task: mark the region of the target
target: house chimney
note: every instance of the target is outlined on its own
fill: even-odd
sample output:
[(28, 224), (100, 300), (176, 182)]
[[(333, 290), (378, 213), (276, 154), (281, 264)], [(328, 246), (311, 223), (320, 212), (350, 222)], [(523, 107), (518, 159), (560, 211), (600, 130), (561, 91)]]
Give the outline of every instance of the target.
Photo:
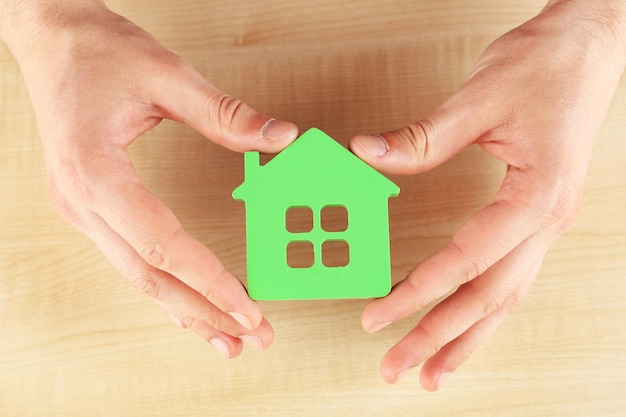
[(244, 170), (246, 179), (260, 168), (260, 156), (258, 151), (249, 151), (244, 153)]

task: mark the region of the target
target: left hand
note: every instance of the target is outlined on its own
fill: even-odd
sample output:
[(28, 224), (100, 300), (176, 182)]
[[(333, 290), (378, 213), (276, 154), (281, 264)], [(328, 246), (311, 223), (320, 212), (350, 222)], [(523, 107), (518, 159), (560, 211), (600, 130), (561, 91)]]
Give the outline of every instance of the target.
[(495, 41), (480, 57), (468, 80), (452, 97), (425, 119), (399, 130), (375, 136), (355, 136), (349, 144), (353, 152), (375, 168), (391, 174), (415, 174), (434, 168), (474, 142), (509, 165), (509, 169), (492, 204), (475, 214), (454, 235), (445, 247), (421, 263), (384, 298), (372, 301), (363, 312), (362, 325), (366, 331), (374, 332), (417, 311), (455, 288), (455, 292), (433, 308), (408, 335), (387, 352), (381, 364), (381, 375), (386, 382), (394, 383), (409, 370), (422, 364), (421, 383), (427, 390), (435, 390), (490, 335), (530, 289), (549, 245), (571, 224), (576, 214), (593, 145), (624, 67), (626, 43), (626, 8), (623, 1), (574, 1), (551, 1), (538, 16)]
[(135, 139), (167, 118), (186, 124), (220, 145), (235, 151), (278, 152), (297, 137), (297, 126), (260, 113), (239, 100), (225, 94), (205, 79), (187, 62), (162, 46), (154, 37), (127, 19), (111, 11), (99, 0), (40, 0), (35, 2), (0, 0), (0, 34), (18, 61), (31, 97), (41, 135), (53, 202), (62, 217), (92, 239), (121, 275), (166, 311), (179, 326), (190, 328), (229, 359), (242, 353), (243, 340), (262, 349), (271, 345), (275, 333), (257, 303), (250, 299), (241, 281), (229, 271), (213, 252), (185, 230), (172, 211), (144, 187), (127, 150)]

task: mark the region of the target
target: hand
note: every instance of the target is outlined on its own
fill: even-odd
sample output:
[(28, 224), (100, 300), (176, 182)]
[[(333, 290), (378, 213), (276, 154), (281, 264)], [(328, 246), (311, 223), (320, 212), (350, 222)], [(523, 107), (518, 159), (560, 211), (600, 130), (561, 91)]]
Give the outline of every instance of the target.
[(549, 3), (540, 15), (495, 41), (480, 57), (468, 80), (452, 97), (425, 119), (399, 130), (375, 136), (356, 136), (349, 142), (353, 152), (377, 169), (391, 174), (416, 174), (436, 167), (469, 145), (476, 144), (508, 164), (508, 171), (492, 204), (472, 216), (453, 236), (445, 247), (422, 262), (384, 298), (372, 301), (363, 312), (362, 323), (365, 330), (374, 332), (417, 311), (452, 290), (457, 290), (427, 313), (415, 328), (386, 353), (381, 365), (381, 375), (386, 382), (394, 383), (410, 369), (422, 364), (421, 383), (427, 390), (434, 390), (489, 336), (530, 289), (548, 247), (572, 222), (577, 211), (592, 147), (624, 67), (626, 7), (619, 1), (555, 1)]
[(60, 215), (92, 239), (122, 275), (161, 306), (183, 327), (188, 327), (210, 342), (224, 355), (234, 358), (242, 351), (242, 338), (263, 349), (272, 343), (273, 331), (257, 304), (250, 300), (243, 285), (218, 259), (213, 253), (188, 234), (171, 211), (143, 187), (127, 153), (127, 148), (135, 138), (155, 126), (164, 118), (185, 123), (220, 145), (235, 151), (257, 150), (276, 153), (297, 137), (297, 126), (274, 120), (255, 111), (240, 101), (226, 95), (210, 84), (187, 63), (161, 46), (153, 37), (126, 19), (109, 11), (100, 1), (75, 0), (74, 1), (2, 2), (2, 35), (20, 64), (34, 106), (43, 143), (53, 201)]

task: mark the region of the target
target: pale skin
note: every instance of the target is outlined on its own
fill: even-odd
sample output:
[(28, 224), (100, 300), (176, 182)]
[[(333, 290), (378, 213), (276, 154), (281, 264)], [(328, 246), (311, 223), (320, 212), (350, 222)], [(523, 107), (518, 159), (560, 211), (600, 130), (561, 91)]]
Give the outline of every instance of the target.
[(98, 0), (2, 1), (2, 36), (19, 63), (34, 106), (42, 139), (53, 201), (61, 216), (91, 238), (119, 272), (141, 291), (154, 300), (182, 327), (188, 327), (210, 342), (226, 357), (237, 357), (243, 349), (242, 339), (259, 348), (269, 347), (273, 339), (273, 331), (257, 303), (251, 300), (241, 282), (229, 272), (213, 253), (184, 230), (176, 217), (166, 206), (143, 187), (127, 153), (127, 147), (140, 135), (166, 118), (185, 123), (215, 142), (234, 151), (259, 150), (265, 152), (278, 152), (297, 137), (298, 129), (294, 124), (275, 120), (252, 109), (240, 101), (226, 95), (210, 84), (182, 59), (164, 48), (150, 35), (126, 19), (113, 13)]
[(389, 350), (383, 359), (380, 371), (384, 380), (392, 384), (422, 363), (421, 382), (427, 390), (436, 390), (498, 326), (530, 289), (549, 245), (566, 230), (576, 215), (591, 152), (611, 99), (624, 69), (626, 50), (626, 4), (621, 1), (551, 1), (540, 15), (493, 42), (481, 56), (466, 82), (449, 100), (427, 117), (402, 129), (372, 137), (358, 136), (351, 139), (351, 149), (360, 157), (384, 173), (415, 174), (434, 168), (471, 144), (478, 144), (486, 151), (508, 164), (508, 172), (492, 203), (471, 217), (453, 236), (445, 247), (422, 262), (384, 298), (370, 302), (362, 316), (363, 329), (374, 332), (417, 311), (452, 290), (457, 290), (434, 307), (407, 336)]
[[(624, 1), (554, 0), (535, 18), (496, 40), (481, 56), (466, 83), (432, 114), (402, 129), (371, 136), (354, 136), (349, 145), (355, 154), (382, 172), (409, 175), (431, 170), (471, 144), (477, 144), (510, 166), (493, 203), (471, 217), (442, 249), (419, 264), (384, 298), (372, 301), (363, 312), (362, 326), (371, 333), (414, 313), (450, 291), (457, 290), (434, 307), (409, 334), (387, 352), (379, 369), (384, 380), (392, 384), (421, 364), (421, 383), (427, 390), (435, 390), (487, 339), (530, 289), (549, 245), (568, 228), (576, 214), (592, 148), (626, 62), (626, 5)], [(133, 140), (166, 118), (187, 124), (211, 140), (233, 151), (278, 152), (296, 138), (299, 129), (292, 123), (274, 120), (218, 90), (175, 54), (165, 49), (149, 34), (95, 0), (43, 0), (38, 2), (0, 0), (0, 34), (18, 61), (31, 96), (43, 142), (53, 201), (61, 216), (91, 238), (123, 276), (161, 306), (179, 326), (191, 328), (229, 358), (241, 354), (244, 341), (264, 349), (272, 343), (273, 331), (256, 302), (249, 299), (242, 284), (209, 249), (187, 234), (171, 211), (142, 186), (126, 150)]]

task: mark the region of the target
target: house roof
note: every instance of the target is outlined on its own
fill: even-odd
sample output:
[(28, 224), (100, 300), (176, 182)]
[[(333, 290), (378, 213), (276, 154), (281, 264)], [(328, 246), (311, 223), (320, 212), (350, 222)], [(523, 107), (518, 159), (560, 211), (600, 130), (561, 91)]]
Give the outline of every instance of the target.
[(319, 129), (313, 128), (307, 131), (265, 165), (260, 165), (258, 152), (245, 152), (245, 181), (233, 191), (233, 198), (244, 200), (254, 195), (268, 197), (266, 191), (278, 192), (304, 189), (304, 192), (314, 193), (340, 189), (344, 192), (362, 192), (371, 195), (389, 197), (398, 196), (399, 187), (363, 161)]

